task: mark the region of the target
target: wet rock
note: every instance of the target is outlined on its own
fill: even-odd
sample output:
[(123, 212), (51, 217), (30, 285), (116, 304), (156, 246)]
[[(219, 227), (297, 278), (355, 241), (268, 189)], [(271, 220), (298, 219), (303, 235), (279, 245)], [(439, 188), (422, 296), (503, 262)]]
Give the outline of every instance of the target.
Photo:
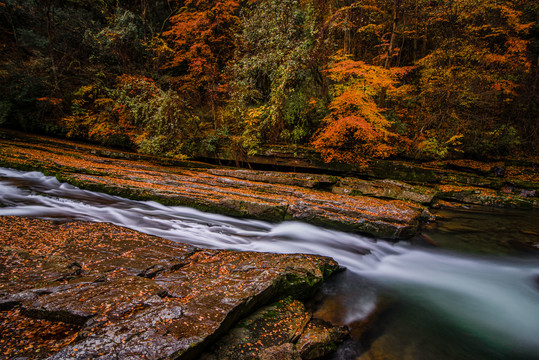
[[(39, 170), (78, 187), (139, 200), (153, 200), (164, 204), (189, 206), (202, 210), (240, 217), (247, 217), (276, 222), (287, 220), (298, 220), (317, 225), (386, 238), (408, 238), (414, 236), (420, 224), (430, 220), (424, 213), (425, 206), (455, 207), (473, 205), (532, 208), (539, 206), (538, 192), (539, 182), (535, 165), (529, 164), (516, 166), (502, 163), (484, 163), (468, 160), (455, 160), (415, 163), (403, 161), (371, 160), (366, 165), (326, 164), (309, 149), (274, 147), (262, 151), (249, 161), (282, 166), (292, 170), (296, 165), (302, 169), (327, 170), (344, 176), (335, 176), (289, 172), (225, 169), (193, 162), (178, 162), (116, 151), (92, 145), (85, 145), (43, 137), (18, 134), (21, 138), (17, 140), (15, 135), (0, 141), (0, 165), (25, 170)], [(504, 168), (511, 177), (497, 178), (491, 171), (493, 165)], [(504, 186), (509, 180), (513, 188), (510, 193), (504, 192)], [(148, 271), (148, 276), (155, 276), (162, 271)]]
[(281, 353), (287, 358), (297, 357), (295, 347), (280, 348), (283, 344), (291, 343), (296, 337), (300, 335), (310, 319), (310, 315), (301, 302), (293, 300), (285, 300), (261, 309), (245, 319), (232, 329), (229, 334), (217, 342), (210, 352), (202, 356), (201, 359), (212, 358), (217, 360), (232, 359), (260, 359), (260, 353), (265, 352), (267, 357)]
[[(79, 222), (60, 224), (51, 221), (13, 217), (0, 217), (0, 245), (4, 252), (4, 262), (22, 257), (25, 261), (12, 263), (0, 280), (16, 286), (10, 291), (6, 290), (0, 298), (0, 304), (5, 310), (19, 305), (24, 315), (49, 321), (70, 323), (80, 327), (77, 341), (63, 348), (50, 359), (110, 359), (171, 358), (194, 359), (241, 318), (268, 303), (287, 296), (299, 298), (311, 295), (331, 273), (339, 269), (338, 265), (330, 259), (318, 256), (208, 250), (203, 250), (108, 224)], [(296, 327), (288, 332), (287, 339), (297, 339), (310, 316), (303, 311), (303, 316), (288, 321)], [(52, 280), (46, 284), (39, 283), (41, 277)], [(22, 270), (25, 276), (16, 277)], [(24, 266), (29, 262), (38, 266)]]
[(284, 359), (314, 359), (328, 355), (336, 349), (337, 345), (348, 335), (346, 327), (334, 327), (330, 324), (321, 320), (311, 318), (311, 314), (306, 311), (305, 307), (300, 301), (286, 299), (261, 309), (242, 321), (233, 328), (230, 333), (221, 339), (206, 353), (202, 355), (201, 360), (248, 359)]
[(106, 317), (108, 322), (120, 317), (138, 307), (151, 306), (153, 297), (157, 295), (163, 290), (149, 279), (135, 276), (125, 276), (115, 280), (102, 282), (76, 283), (65, 289), (44, 294), (37, 299), (23, 302), (23, 311), (30, 316), (80, 325), (95, 316)]
[(219, 205), (226, 209), (228, 209), (232, 212), (242, 216), (266, 219), (284, 219), (288, 205), (286, 201), (275, 200), (271, 199), (266, 200), (264, 199), (256, 199), (253, 201), (233, 199), (224, 198), (219, 200)]
[(0, 311), (0, 344), (1, 358), (12, 360), (16, 358), (35, 359), (43, 359), (49, 356), (73, 341), (76, 337), (80, 329), (79, 327), (74, 325), (38, 319), (29, 318), (21, 314), (20, 309), (16, 308), (9, 311)]
[(342, 178), (338, 185), (334, 186), (332, 190), (335, 193), (356, 196), (361, 195), (400, 200), (405, 200), (423, 204), (430, 204), (433, 200), (436, 194), (434, 190), (425, 187), (413, 186), (394, 180), (373, 180), (369, 181), (355, 178)]
[(50, 254), (39, 254), (29, 251), (22, 246), (16, 248), (6, 244), (0, 244), (0, 266), (4, 270), (0, 272), (0, 295), (5, 295), (17, 292), (28, 288), (28, 283), (35, 287), (41, 287), (75, 276), (80, 273), (80, 269), (71, 267), (72, 261), (66, 257)]
[(265, 183), (290, 185), (308, 188), (326, 188), (334, 184), (337, 180), (337, 178), (333, 176), (313, 174), (291, 173), (272, 171), (239, 170), (230, 169), (212, 169), (207, 172), (216, 175), (261, 182)]
[(327, 194), (323, 197), (308, 193), (288, 206), (287, 215), (289, 219), (303, 221), (322, 226), (336, 227), (342, 229), (367, 234), (375, 234), (380, 237), (389, 238), (409, 237), (415, 233), (421, 217), (421, 210), (415, 206), (398, 201), (390, 201), (366, 197), (352, 197), (335, 194)]
[[(164, 167), (141, 157), (119, 156), (103, 158), (108, 149), (91, 146), (77, 146), (69, 142), (40, 137), (29, 138), (24, 142), (11, 141), (0, 144), (0, 164), (16, 168), (40, 170), (56, 176), (60, 180), (82, 188), (142, 200), (153, 200), (169, 205), (182, 205), (233, 216), (256, 218), (271, 221), (281, 221), (291, 219), (388, 238), (410, 237), (416, 230), (421, 218), (422, 207), (398, 200), (377, 199), (372, 197), (334, 194), (327, 190), (339, 180), (334, 176), (245, 170), (219, 169), (203, 169), (191, 167)], [(402, 188), (400, 197), (407, 200), (421, 195), (407, 188)], [(381, 190), (395, 185), (381, 183), (376, 186)], [(429, 202), (426, 198), (416, 198), (421, 202)]]
[(66, 347), (49, 358), (52, 360), (75, 359), (157, 359), (168, 357), (173, 358), (179, 358), (196, 339), (187, 336), (178, 338), (174, 332), (178, 323), (183, 317), (183, 309), (177, 301), (166, 301), (162, 300), (149, 307), (142, 307), (122, 318), (111, 322), (95, 324), (91, 323), (80, 332), (81, 340), (74, 344)]
[(260, 360), (300, 360), (301, 358), (296, 350), (294, 345), (290, 343), (286, 343), (278, 346), (273, 346), (263, 350), (260, 355)]
[(317, 359), (337, 350), (337, 345), (343, 341), (349, 334), (347, 327), (336, 327), (325, 321), (317, 319), (313, 319), (307, 326), (297, 343), (297, 347), (302, 359), (307, 360)]
[(39, 296), (44, 294), (34, 290), (27, 290), (16, 293), (10, 294), (4, 294), (0, 299), (0, 310), (8, 310), (20, 305), (24, 302), (28, 302), (33, 301), (39, 298)]
[[(535, 197), (529, 198), (510, 193), (503, 192), (503, 189), (499, 191), (472, 186), (440, 185), (438, 187), (439, 192), (437, 196), (439, 199), (466, 204), (486, 206), (509, 207), (515, 207), (528, 208), (537, 207), (539, 203)], [(447, 206), (451, 206), (451, 203), (446, 203)]]

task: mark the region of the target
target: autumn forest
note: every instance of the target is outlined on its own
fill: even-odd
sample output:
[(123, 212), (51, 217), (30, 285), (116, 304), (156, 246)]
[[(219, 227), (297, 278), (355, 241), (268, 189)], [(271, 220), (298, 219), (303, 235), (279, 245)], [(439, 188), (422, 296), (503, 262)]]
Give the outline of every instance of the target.
[(539, 353), (539, 26), (539, 0), (0, 0), (0, 358), (37, 360), (96, 359), (254, 360), (259, 359), (394, 360), (536, 360)]
[(313, 148), (327, 161), (359, 162), (365, 158), (401, 157), (415, 159), (475, 158), (538, 154), (539, 3), (531, 0), (189, 0), (1, 0), (0, 5), (0, 126), (131, 149), (144, 153), (182, 158), (218, 153), (222, 148), (253, 155), (265, 145), (289, 145)]

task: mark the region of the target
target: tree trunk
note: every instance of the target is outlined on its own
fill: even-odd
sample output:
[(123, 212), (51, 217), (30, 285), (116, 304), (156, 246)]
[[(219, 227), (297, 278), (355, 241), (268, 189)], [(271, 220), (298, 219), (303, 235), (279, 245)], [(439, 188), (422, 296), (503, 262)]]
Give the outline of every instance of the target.
[(54, 28), (53, 30), (54, 24), (54, 4), (52, 0), (47, 3), (46, 18), (46, 28), (48, 44), (48, 50), (50, 58), (54, 84), (54, 91), (59, 90), (59, 84), (57, 72), (57, 68), (55, 58), (53, 40), (54, 36), (53, 34)]
[(413, 61), (415, 65), (415, 63), (417, 59), (417, 55), (418, 37), (418, 21), (419, 23), (418, 16), (418, 1), (416, 0), (415, 2), (414, 17), (415, 21), (414, 28), (413, 50)]
[(384, 67), (385, 69), (389, 69), (391, 65), (391, 58), (393, 54), (394, 47), (397, 27), (398, 17), (398, 12), (400, 5), (400, 0), (395, 0), (394, 5), (393, 13), (392, 28), (389, 46), (388, 47), (387, 55)]
[[(400, 5), (400, 0), (395, 0), (394, 5), (393, 13), (392, 28), (389, 46), (388, 47), (387, 55), (384, 67), (385, 69), (389, 69), (391, 66), (391, 59), (393, 55), (395, 41), (398, 19), (398, 13)], [(384, 109), (385, 105), (387, 91), (387, 87), (383, 87), (381, 90), (379, 102), (379, 107)]]
[(405, 32), (406, 24), (406, 18), (404, 18), (403, 21), (403, 23), (401, 27), (402, 31), (402, 39), (399, 51), (398, 53), (397, 64), (396, 66), (399, 67), (401, 66), (401, 60), (404, 46), (406, 38)]

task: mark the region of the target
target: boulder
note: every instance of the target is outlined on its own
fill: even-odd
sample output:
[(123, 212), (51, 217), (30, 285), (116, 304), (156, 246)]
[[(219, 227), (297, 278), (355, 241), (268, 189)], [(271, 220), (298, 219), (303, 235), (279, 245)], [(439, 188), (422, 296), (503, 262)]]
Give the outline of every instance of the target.
[(304, 330), (297, 343), (297, 347), (302, 359), (307, 360), (312, 360), (321, 358), (336, 350), (338, 344), (342, 342), (349, 334), (348, 328), (341, 326), (334, 326), (327, 322), (319, 319), (313, 319)]

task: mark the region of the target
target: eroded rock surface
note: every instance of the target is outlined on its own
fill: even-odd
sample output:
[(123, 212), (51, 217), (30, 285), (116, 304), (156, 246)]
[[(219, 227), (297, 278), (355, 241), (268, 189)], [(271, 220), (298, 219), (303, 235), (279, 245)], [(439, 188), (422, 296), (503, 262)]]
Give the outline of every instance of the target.
[(181, 166), (164, 166), (155, 161), (126, 154), (122, 159), (117, 153), (114, 158), (107, 157), (104, 148), (41, 137), (26, 136), (24, 141), (0, 139), (0, 165), (25, 170), (38, 170), (50, 175), (54, 175), (60, 180), (87, 189), (135, 199), (154, 200), (170, 205), (183, 205), (234, 216), (255, 218), (272, 221), (298, 220), (318, 225), (327, 226), (388, 238), (410, 237), (415, 233), (422, 218), (423, 206), (406, 201), (372, 196), (350, 196), (345, 193), (331, 193), (331, 187), (339, 180), (334, 176), (231, 169), (209, 169), (201, 163), (186, 163)]
[(304, 330), (297, 343), (297, 347), (302, 359), (309, 360), (319, 359), (336, 350), (338, 344), (344, 340), (349, 335), (347, 327), (342, 327), (334, 326), (329, 323), (319, 319), (313, 319)]
[[(265, 304), (287, 296), (298, 298), (312, 294), (326, 277), (338, 269), (337, 263), (328, 258), (308, 255), (287, 255), (247, 252), (204, 250), (147, 235), (109, 224), (80, 222), (56, 223), (52, 221), (14, 217), (0, 217), (0, 305), (5, 312), (19, 309), (22, 315), (47, 321), (71, 324), (78, 329), (78, 336), (66, 341), (64, 347), (54, 354), (49, 354), (51, 359), (157, 359), (164, 358), (193, 359), (240, 319)], [(289, 321), (303, 323), (303, 316)]]
[(431, 204), (436, 194), (435, 190), (424, 187), (416, 186), (412, 186), (405, 183), (393, 180), (374, 180), (370, 181), (348, 177), (343, 179), (331, 190), (335, 193), (349, 195), (362, 195), (371, 196), (379, 198), (385, 198), (410, 201), (422, 204)]
[(29, 170), (38, 170), (81, 188), (142, 200), (154, 200), (167, 205), (181, 205), (238, 217), (247, 217), (278, 222), (285, 220), (295, 220), (386, 238), (406, 238), (414, 236), (421, 224), (433, 220), (426, 208), (473, 206), (517, 207), (528, 208), (539, 207), (539, 180), (536, 169), (538, 164), (514, 163), (510, 161), (486, 163), (469, 160), (434, 161), (423, 163), (388, 160), (371, 160), (362, 165), (323, 164), (310, 158), (316, 155), (305, 149), (291, 152), (284, 147), (253, 157), (249, 160), (260, 165), (280, 166), (293, 170), (297, 167), (302, 170), (327, 171), (335, 175), (223, 168), (204, 163), (152, 157), (63, 140), (11, 132), (0, 140), (0, 166)]

